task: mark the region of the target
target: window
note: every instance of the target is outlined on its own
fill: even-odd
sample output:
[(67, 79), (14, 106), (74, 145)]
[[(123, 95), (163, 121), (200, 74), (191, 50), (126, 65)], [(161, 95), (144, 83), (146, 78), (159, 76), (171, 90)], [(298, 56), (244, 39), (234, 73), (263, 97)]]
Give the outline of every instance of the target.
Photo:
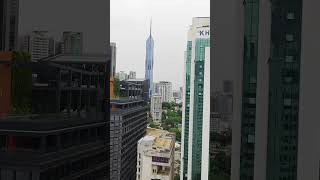
[(256, 98), (249, 98), (248, 100), (249, 104), (255, 104), (256, 102)]
[(289, 12), (288, 14), (287, 12), (287, 18), (288, 20), (292, 20), (295, 19), (295, 14), (293, 12)]
[(292, 56), (286, 56), (285, 58), (285, 62), (289, 62), (290, 63), (294, 61), (294, 57)]
[(286, 34), (286, 40), (289, 41), (293, 41), (294, 39), (293, 34)]
[(292, 100), (290, 99), (284, 99), (284, 106), (291, 106), (292, 104)]

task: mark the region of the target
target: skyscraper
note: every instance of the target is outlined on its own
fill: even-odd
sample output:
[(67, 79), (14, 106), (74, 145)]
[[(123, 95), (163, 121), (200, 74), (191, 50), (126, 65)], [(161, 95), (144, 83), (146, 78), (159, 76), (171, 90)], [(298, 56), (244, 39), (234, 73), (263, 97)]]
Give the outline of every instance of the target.
[(37, 61), (44, 58), (54, 55), (55, 47), (54, 39), (53, 38), (49, 36), (47, 31), (34, 31), (29, 35), (25, 35), (22, 40), (23, 40), (22, 45), (22, 49), (30, 53), (33, 61)]
[(63, 48), (64, 48), (63, 52), (66, 54), (79, 55), (83, 53), (83, 33), (81, 32), (77, 32), (65, 31), (67, 32), (63, 32)]
[(173, 96), (172, 85), (172, 83), (170, 82), (164, 81), (160, 81), (159, 84), (159, 93), (161, 97), (161, 101), (164, 102), (170, 102)]
[(115, 77), (116, 69), (116, 54), (117, 56), (116, 48), (117, 50), (116, 45), (116, 43), (112, 42), (110, 43), (111, 53), (111, 77)]
[(110, 179), (113, 180), (136, 180), (137, 146), (137, 142), (145, 135), (147, 127), (147, 105), (143, 97), (143, 85), (138, 82), (122, 81), (120, 88), (122, 92), (120, 92), (122, 99), (115, 99), (111, 100), (110, 121), (110, 158), (111, 156), (110, 165)]
[(188, 33), (188, 38), (186, 54), (185, 71), (183, 103), (182, 140), (182, 150), (181, 179), (195, 180), (208, 179), (209, 141), (210, 102), (210, 32), (210, 17), (195, 17), (193, 21)]
[(150, 33), (148, 38), (146, 42), (146, 53), (145, 70), (145, 79), (148, 80), (149, 80), (149, 96), (150, 98), (153, 93), (152, 94), (153, 80), (153, 71), (154, 53), (154, 41), (152, 36), (151, 31), (152, 24), (150, 24)]
[(319, 27), (312, 19), (320, 15), (317, 9), (320, 5), (320, 1), (294, 0), (277, 0), (273, 1), (265, 0), (255, 0), (239, 5), (239, 12), (245, 12), (239, 14), (237, 22), (243, 22), (243, 29), (239, 30), (244, 42), (238, 44), (243, 53), (243, 59), (238, 62), (237, 79), (235, 87), (236, 94), (234, 104), (235, 119), (233, 127), (232, 167), (231, 180), (294, 180), (319, 179), (319, 142), (311, 140), (319, 135), (318, 111), (313, 103), (315, 99), (319, 99), (319, 87), (316, 82), (309, 81), (314, 77), (319, 77), (319, 62), (313, 59), (318, 56), (317, 46), (319, 39)]
[(19, 6), (19, 1), (17, 0), (2, 0), (0, 3), (0, 51), (12, 51), (16, 49), (17, 47), (17, 42), (18, 26)]

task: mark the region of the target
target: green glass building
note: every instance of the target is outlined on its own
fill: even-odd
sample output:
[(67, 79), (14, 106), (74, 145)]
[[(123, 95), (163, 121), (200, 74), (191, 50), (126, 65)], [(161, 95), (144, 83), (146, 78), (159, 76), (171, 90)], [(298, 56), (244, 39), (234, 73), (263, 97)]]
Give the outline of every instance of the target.
[[(314, 126), (320, 127), (316, 119), (317, 112), (311, 102), (311, 96), (320, 96), (313, 88), (317, 89), (316, 84), (312, 87), (311, 79), (317, 72), (310, 73), (308, 69), (312, 69), (318, 62), (313, 59), (319, 57), (315, 47), (317, 43), (313, 37), (319, 37), (317, 31), (311, 26), (317, 24), (310, 19), (314, 16), (311, 12), (316, 13), (315, 5), (320, 4), (315, 1), (299, 0), (245, 0), (239, 7), (239, 21), (243, 23), (243, 27), (238, 30), (243, 37), (241, 46), (242, 52), (241, 71), (236, 75), (241, 84), (234, 89), (241, 92), (240, 97), (236, 97), (235, 104), (236, 112), (234, 120), (232, 162), (231, 180), (292, 180), (319, 179), (319, 142), (312, 140), (319, 134)], [(237, 139), (240, 135), (241, 142), (237, 145)]]
[(210, 21), (210, 17), (198, 17), (193, 19), (193, 23), (189, 31), (188, 36), (187, 49), (185, 53), (185, 77), (184, 88), (183, 111), (183, 129), (182, 150), (181, 179), (196, 180), (200, 180), (205, 176), (201, 173), (208, 174), (208, 160), (209, 149), (204, 148), (204, 142), (209, 142), (209, 131), (205, 132), (206, 136), (204, 134), (204, 123), (209, 123), (209, 111), (205, 113), (210, 106), (209, 103), (205, 104), (204, 100), (206, 96), (209, 101), (210, 93), (204, 90), (204, 87), (208, 85), (206, 78), (210, 78), (209, 76), (205, 76), (206, 71), (209, 72), (210, 67), (206, 65), (206, 61), (210, 61), (209, 51), (210, 43), (210, 29), (209, 25)]

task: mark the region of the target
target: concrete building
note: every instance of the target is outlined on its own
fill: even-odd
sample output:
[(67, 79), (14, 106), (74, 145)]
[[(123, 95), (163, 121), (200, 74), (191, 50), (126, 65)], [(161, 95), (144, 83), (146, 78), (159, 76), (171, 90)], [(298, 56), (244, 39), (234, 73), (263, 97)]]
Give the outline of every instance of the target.
[(116, 61), (117, 53), (116, 49), (117, 51), (116, 43), (112, 42), (110, 43), (111, 53), (111, 76), (112, 78), (115, 77), (116, 71)]
[(136, 79), (136, 72), (132, 71), (130, 71), (129, 74), (129, 79)]
[(19, 9), (19, 0), (2, 0), (0, 3), (0, 51), (12, 51), (17, 49), (18, 37), (18, 29)]
[[(107, 138), (109, 122), (109, 97), (108, 86), (110, 58), (104, 55), (98, 56), (57, 56), (53, 58), (47, 58), (43, 63), (31, 62), (27, 58), (22, 65), (17, 62), (12, 66), (13, 60), (0, 63), (0, 89), (11, 90), (10, 104), (10, 114), (0, 117), (0, 178), (6, 180), (12, 179), (27, 180), (56, 179), (94, 179), (99, 180), (108, 179), (109, 159), (109, 145), (109, 139)], [(16, 115), (16, 110), (27, 107), (33, 111), (23, 114)], [(14, 80), (7, 76), (8, 71), (1, 69), (3, 65), (8, 69), (12, 69)], [(19, 68), (19, 70), (27, 73), (21, 74), (14, 68)], [(98, 79), (106, 79), (106, 83)], [(8, 103), (1, 101), (1, 108), (3, 103)], [(100, 69), (94, 72), (93, 69)], [(8, 78), (4, 82), (3, 78)], [(83, 65), (87, 66), (84, 70)], [(15, 100), (11, 99), (14, 95)], [(93, 78), (88, 81), (89, 77)]]
[(129, 77), (127, 73), (123, 71), (119, 71), (121, 72), (116, 73), (116, 77), (121, 81), (123, 81), (128, 80), (128, 76)]
[(157, 124), (161, 123), (162, 113), (162, 102), (161, 98), (162, 99), (160, 95), (154, 94), (151, 97), (151, 108), (150, 110), (153, 122), (155, 122)]
[(137, 169), (136, 167), (137, 175), (136, 180), (148, 180), (152, 179), (163, 180), (173, 180), (175, 172), (174, 168), (175, 142), (175, 134), (173, 134), (163, 130), (148, 128), (146, 136), (145, 136), (138, 141), (137, 164)]
[(32, 62), (33, 61), (37, 61), (54, 55), (55, 49), (55, 43), (53, 38), (49, 36), (48, 31), (33, 31), (31, 34), (23, 36), (22, 42), (22, 50), (29, 52), (31, 55)]
[(142, 96), (143, 94), (143, 84), (131, 82), (124, 81), (121, 88), (122, 89), (120, 93), (122, 94), (120, 98), (111, 100), (110, 123), (110, 171), (110, 180), (135, 180), (136, 176), (137, 142), (145, 135), (147, 127), (147, 105)]
[[(232, 159), (231, 180), (285, 180), (289, 179), (294, 180), (319, 179), (319, 161), (320, 151), (319, 142), (313, 139), (319, 136), (319, 123), (317, 119), (319, 112), (315, 100), (320, 98), (320, 88), (318, 84), (310, 80), (319, 77), (320, 61), (315, 61), (319, 53), (320, 28), (315, 17), (320, 17), (319, 1), (297, 0), (277, 0), (273, 1), (265, 0), (254, 0), (252, 1), (236, 2), (232, 6), (229, 2), (224, 5), (214, 4), (213, 16), (216, 17), (214, 24), (217, 28), (214, 32), (214, 37), (220, 37), (224, 43), (229, 36), (235, 37), (232, 43), (226, 43), (231, 46), (226, 47), (217, 42), (213, 48), (215, 59), (219, 51), (235, 57), (225, 56), (221, 61), (229, 58), (233, 59), (235, 64), (234, 99), (234, 118), (232, 130)], [(228, 24), (234, 24), (235, 28), (228, 34), (224, 34), (222, 29), (218, 29), (219, 25), (226, 24), (225, 15), (230, 12), (224, 12), (226, 7), (236, 13)], [(228, 48), (228, 53), (224, 52)]]
[(188, 179), (189, 180), (208, 179), (209, 141), (210, 104), (210, 35), (210, 17), (197, 17), (193, 19), (192, 24), (188, 33), (187, 49), (185, 53), (186, 57), (185, 65), (183, 105), (182, 122), (182, 153), (181, 176), (182, 180)]
[(152, 24), (150, 24), (150, 33), (148, 38), (146, 42), (146, 52), (145, 69), (145, 79), (148, 80), (149, 80), (149, 96), (150, 98), (153, 93), (152, 94), (153, 80), (153, 74), (154, 56), (154, 40), (153, 40), (151, 28)]
[(173, 95), (172, 87), (172, 83), (170, 82), (164, 81), (160, 81), (159, 84), (159, 94), (160, 94), (162, 98), (162, 102), (171, 102)]
[(76, 32), (67, 31), (63, 32), (63, 53), (66, 54), (77, 55), (81, 55), (83, 52), (83, 33), (81, 32)]
[(135, 84), (139, 84), (142, 88), (142, 95), (141, 95), (143, 100), (146, 102), (149, 102), (150, 101), (149, 92), (148, 94), (149, 90), (149, 80), (147, 80), (142, 78), (140, 79), (129, 79), (125, 81), (130, 82)]
[(153, 85), (153, 93), (156, 94), (160, 94), (160, 83), (156, 82), (154, 82)]

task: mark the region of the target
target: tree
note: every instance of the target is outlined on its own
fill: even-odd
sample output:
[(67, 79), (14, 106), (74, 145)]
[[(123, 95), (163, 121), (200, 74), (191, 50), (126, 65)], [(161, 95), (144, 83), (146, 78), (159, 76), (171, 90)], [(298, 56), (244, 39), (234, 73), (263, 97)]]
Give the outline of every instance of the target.
[(12, 75), (12, 108), (14, 113), (17, 114), (30, 114), (32, 110), (31, 109), (32, 82), (32, 71), (30, 67), (26, 66), (25, 65), (31, 62), (31, 57), (29, 53), (20, 51), (16, 51), (12, 53), (14, 54), (13, 55), (12, 62), (13, 60)]
[(114, 78), (114, 82), (113, 86), (115, 87), (113, 87), (114, 95), (115, 97), (119, 97), (120, 93), (120, 80), (118, 78)]
[(181, 131), (177, 128), (170, 128), (168, 131), (176, 134), (176, 141), (181, 142)]

